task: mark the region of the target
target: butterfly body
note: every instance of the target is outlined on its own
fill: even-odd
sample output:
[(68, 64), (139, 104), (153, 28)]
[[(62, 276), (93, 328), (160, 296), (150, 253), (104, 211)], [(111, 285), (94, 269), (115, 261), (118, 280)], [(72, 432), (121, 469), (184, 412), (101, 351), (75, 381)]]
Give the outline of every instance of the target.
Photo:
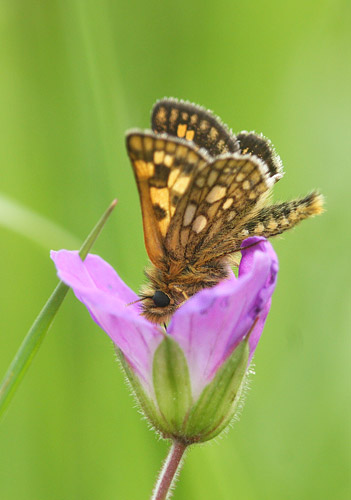
[(146, 273), (149, 282), (141, 291), (143, 314), (150, 320), (160, 324), (167, 321), (179, 305), (202, 288), (212, 287), (229, 275), (232, 255), (239, 251), (241, 244), (247, 237), (255, 235), (269, 237), (277, 235), (294, 226), (300, 221), (322, 211), (322, 197), (317, 193), (312, 193), (304, 198), (273, 205), (269, 201), (273, 185), (283, 176), (280, 160), (268, 140), (254, 133), (242, 132), (236, 136), (211, 113), (200, 107), (173, 99), (164, 99), (155, 104), (152, 116), (152, 131), (132, 130), (127, 135), (127, 148), (132, 164), (139, 192), (142, 210), (145, 244), (152, 266)]
[[(146, 276), (148, 279), (148, 284), (144, 285), (141, 291), (141, 295), (144, 299), (143, 304), (144, 315), (152, 322), (167, 322), (180, 304), (200, 290), (204, 288), (212, 287), (222, 280), (228, 277), (231, 272), (230, 259), (225, 257), (219, 259), (217, 258), (202, 265), (197, 264), (193, 265), (189, 263), (181, 268), (177, 266), (170, 266), (170, 268), (164, 271), (153, 265), (145, 271)], [(169, 303), (161, 307), (157, 307), (157, 301), (153, 299), (155, 291), (159, 291), (169, 298)]]

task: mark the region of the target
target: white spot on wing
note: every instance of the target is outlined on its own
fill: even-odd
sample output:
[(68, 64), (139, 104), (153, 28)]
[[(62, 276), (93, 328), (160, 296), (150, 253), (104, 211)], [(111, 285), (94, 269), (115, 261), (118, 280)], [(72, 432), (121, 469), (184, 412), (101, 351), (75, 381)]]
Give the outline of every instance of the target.
[(229, 208), (233, 203), (233, 198), (228, 198), (224, 203), (222, 207), (225, 210)]
[(190, 203), (187, 207), (185, 211), (183, 222), (184, 227), (185, 226), (187, 226), (191, 223), (196, 211), (196, 207), (197, 208), (195, 204)]
[(209, 203), (213, 203), (221, 199), (225, 196), (227, 188), (223, 186), (216, 185), (211, 189), (206, 198), (206, 201)]
[(201, 215), (199, 215), (195, 220), (193, 223), (192, 228), (194, 232), (199, 233), (204, 229), (207, 223), (207, 220), (205, 216)]

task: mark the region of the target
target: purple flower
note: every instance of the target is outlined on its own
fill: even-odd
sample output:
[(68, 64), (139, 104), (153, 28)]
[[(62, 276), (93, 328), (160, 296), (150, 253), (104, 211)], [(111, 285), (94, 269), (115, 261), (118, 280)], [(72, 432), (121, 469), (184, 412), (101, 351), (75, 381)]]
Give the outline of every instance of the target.
[[(237, 402), (244, 377), (261, 335), (270, 306), (278, 269), (277, 257), (270, 243), (261, 237), (253, 237), (244, 241), (238, 279), (233, 276), (214, 287), (202, 290), (190, 298), (175, 312), (165, 333), (163, 327), (153, 324), (140, 315), (139, 304), (129, 304), (139, 298), (121, 279), (112, 267), (98, 256), (89, 254), (83, 263), (76, 251), (59, 250), (50, 252), (60, 278), (73, 289), (76, 296), (88, 309), (93, 319), (109, 336), (123, 354), (131, 382), (139, 385), (135, 390), (142, 406), (155, 426), (165, 435), (184, 435), (188, 439), (205, 440), (213, 437), (224, 427), (218, 423), (230, 420)], [(224, 397), (214, 404), (214, 396), (219, 397), (222, 386)], [(220, 405), (225, 407), (226, 414), (217, 415)], [(173, 419), (172, 412), (178, 413)], [(231, 388), (228, 395), (227, 386)]]

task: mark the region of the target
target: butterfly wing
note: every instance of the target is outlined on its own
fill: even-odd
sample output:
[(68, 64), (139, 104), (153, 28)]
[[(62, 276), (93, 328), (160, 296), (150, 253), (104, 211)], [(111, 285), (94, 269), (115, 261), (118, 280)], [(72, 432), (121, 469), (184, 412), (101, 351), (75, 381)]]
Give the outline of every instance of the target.
[(221, 255), (232, 253), (234, 249), (233, 245), (227, 244), (224, 252), (218, 254), (218, 245), (225, 241), (232, 240), (237, 228), (245, 218), (255, 210), (257, 211), (269, 194), (273, 183), (266, 165), (255, 156), (235, 154), (231, 155), (224, 155), (209, 162), (201, 171), (197, 172), (187, 196), (181, 199), (176, 209), (174, 218), (171, 222), (167, 234), (165, 244), (168, 251), (181, 255), (194, 265)]
[[(175, 214), (180, 201), (185, 199), (194, 179), (194, 172), (200, 172), (208, 164), (209, 158), (206, 154), (197, 151), (195, 147), (181, 139), (157, 135), (152, 132), (136, 131), (128, 132), (126, 139), (127, 149), (133, 168), (139, 192), (141, 205), (146, 249), (150, 259), (157, 268), (166, 269), (168, 265), (169, 256), (165, 242), (169, 229), (171, 221), (177, 221), (179, 216)], [(182, 256), (178, 255), (173, 257), (180, 260)]]
[(171, 98), (167, 98), (161, 100), (156, 103), (152, 111), (151, 124), (153, 130), (157, 133), (166, 133), (172, 136), (191, 141), (200, 148), (204, 148), (211, 156), (217, 156), (224, 153), (239, 151), (239, 144), (235, 136), (221, 120), (204, 108), (190, 103)]
[(322, 211), (322, 198), (316, 193), (304, 199), (266, 207), (267, 199), (274, 183), (282, 177), (282, 165), (269, 140), (252, 132), (242, 132), (236, 137), (213, 115), (201, 107), (173, 99), (164, 99), (156, 103), (152, 113), (152, 132), (135, 130), (127, 134), (127, 148), (132, 163), (140, 197), (143, 219), (145, 245), (151, 261), (158, 268), (175, 275), (185, 268), (200, 266), (220, 257), (237, 251), (245, 238), (252, 235), (272, 236), (281, 233), (303, 219)]
[(194, 142), (198, 146), (207, 150), (210, 155), (214, 157), (226, 153), (240, 152), (242, 154), (254, 155), (267, 164), (271, 176), (276, 183), (283, 175), (282, 163), (271, 142), (261, 134), (243, 131), (235, 136), (221, 120), (203, 107), (172, 98), (166, 98), (157, 102), (152, 110), (151, 125), (153, 130), (157, 133), (165, 133)]
[(276, 182), (283, 176), (283, 169), (281, 160), (279, 156), (276, 152), (270, 140), (261, 135), (259, 135), (253, 132), (240, 132), (237, 136), (240, 146), (240, 150), (241, 154), (253, 155), (259, 158), (267, 165), (270, 177)]

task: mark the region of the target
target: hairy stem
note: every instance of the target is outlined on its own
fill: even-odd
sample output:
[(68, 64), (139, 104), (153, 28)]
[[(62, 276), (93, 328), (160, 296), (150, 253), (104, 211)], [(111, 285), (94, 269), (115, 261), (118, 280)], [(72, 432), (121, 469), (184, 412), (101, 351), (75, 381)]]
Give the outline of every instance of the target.
[(170, 498), (172, 487), (182, 464), (182, 459), (187, 448), (186, 444), (180, 442), (174, 441), (171, 447), (161, 470), (158, 477), (157, 482), (155, 486), (151, 500), (165, 500)]

